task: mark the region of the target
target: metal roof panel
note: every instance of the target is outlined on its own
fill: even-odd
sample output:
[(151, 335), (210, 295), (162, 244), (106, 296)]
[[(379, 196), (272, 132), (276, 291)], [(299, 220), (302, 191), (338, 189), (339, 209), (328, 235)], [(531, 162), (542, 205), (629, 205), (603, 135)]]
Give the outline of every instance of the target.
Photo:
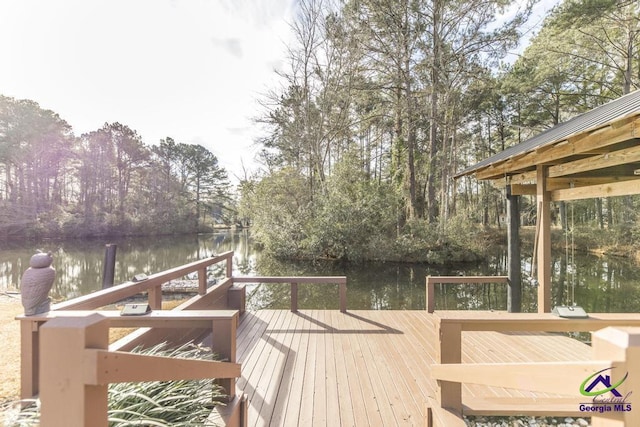
[(548, 129), (533, 137), (492, 156), (456, 174), (456, 178), (461, 176), (468, 175), (494, 164), (503, 162), (515, 156), (522, 155), (563, 140), (571, 136), (599, 128), (630, 115), (640, 113), (640, 89), (577, 116), (567, 121)]

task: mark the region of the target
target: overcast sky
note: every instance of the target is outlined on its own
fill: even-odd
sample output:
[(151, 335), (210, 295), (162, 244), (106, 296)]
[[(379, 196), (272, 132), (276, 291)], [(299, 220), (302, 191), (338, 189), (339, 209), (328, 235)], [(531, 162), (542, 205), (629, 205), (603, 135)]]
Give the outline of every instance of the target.
[(136, 130), (147, 144), (157, 144), (160, 139), (170, 136), (179, 142), (202, 144), (216, 154), (225, 168), (236, 174), (240, 173), (241, 157), (247, 166), (251, 164), (255, 149), (250, 149), (257, 132), (250, 121), (257, 113), (256, 98), (274, 83), (274, 72), (284, 55), (284, 45), (289, 39), (293, 0), (125, 0), (92, 1), (80, 0), (0, 0), (0, 94), (21, 99), (33, 99), (42, 107), (56, 112), (72, 126), (76, 135), (98, 129), (106, 122), (120, 122)]
[[(72, 126), (76, 135), (98, 129), (106, 122), (120, 122), (137, 131), (147, 145), (157, 144), (161, 138), (169, 136), (180, 142), (201, 144), (212, 151), (232, 176), (241, 174), (241, 161), (252, 170), (256, 149), (253, 142), (259, 131), (251, 121), (259, 112), (257, 99), (276, 83), (274, 69), (282, 66), (286, 43), (291, 40), (290, 28), (295, 0), (0, 0), (0, 94), (38, 102), (41, 107), (55, 111)], [(545, 10), (557, 0), (543, 0)]]

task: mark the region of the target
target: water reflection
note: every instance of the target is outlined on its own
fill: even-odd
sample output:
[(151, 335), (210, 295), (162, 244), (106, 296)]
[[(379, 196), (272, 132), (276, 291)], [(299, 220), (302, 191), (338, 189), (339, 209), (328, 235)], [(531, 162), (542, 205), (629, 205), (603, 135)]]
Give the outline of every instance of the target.
[[(29, 258), (37, 248), (54, 252), (57, 276), (52, 295), (56, 301), (90, 293), (101, 288), (105, 243), (118, 244), (115, 283), (122, 283), (141, 273), (150, 274), (230, 250), (234, 251), (234, 275), (346, 275), (348, 283), (348, 308), (353, 309), (425, 309), (425, 276), (430, 275), (506, 275), (507, 255), (503, 250), (490, 255), (487, 263), (479, 265), (461, 265), (445, 268), (414, 264), (385, 263), (345, 264), (326, 261), (310, 262), (284, 262), (262, 255), (254, 249), (247, 231), (192, 236), (116, 239), (108, 241), (92, 240), (50, 241), (17, 245), (2, 248), (0, 262), (0, 291), (19, 291), (20, 276), (28, 266)], [(640, 312), (640, 267), (622, 259), (577, 254), (573, 263), (563, 254), (556, 254), (553, 260), (553, 305), (565, 305), (575, 302), (589, 312)], [(505, 310), (507, 290), (504, 284), (482, 285), (449, 285), (436, 288), (436, 309), (487, 309)], [(289, 285), (265, 285), (249, 285), (248, 307), (252, 309), (263, 308), (288, 309), (290, 302)], [(338, 309), (338, 285), (313, 285), (299, 284), (299, 308)], [(522, 259), (523, 273), (522, 311), (535, 312), (537, 304), (537, 288), (531, 284), (531, 259), (526, 257)], [(222, 264), (216, 271), (220, 275), (225, 274)], [(523, 248), (523, 253), (531, 253), (531, 248)]]
[[(128, 281), (135, 275), (141, 273), (150, 274), (175, 267), (230, 250), (235, 250), (234, 265), (238, 272), (245, 273), (248, 266), (255, 265), (255, 254), (251, 251), (246, 233), (223, 232), (214, 234), (202, 235), (111, 239), (107, 241), (94, 239), (57, 241), (51, 240), (4, 247), (1, 251), (0, 266), (0, 291), (19, 291), (20, 279), (23, 273), (28, 267), (30, 258), (37, 249), (53, 252), (54, 258), (54, 267), (56, 271), (56, 280), (50, 296), (56, 301), (63, 300), (86, 294), (101, 289), (105, 245), (109, 243), (117, 245), (115, 280), (116, 285)], [(220, 274), (225, 273), (222, 264), (218, 269)]]

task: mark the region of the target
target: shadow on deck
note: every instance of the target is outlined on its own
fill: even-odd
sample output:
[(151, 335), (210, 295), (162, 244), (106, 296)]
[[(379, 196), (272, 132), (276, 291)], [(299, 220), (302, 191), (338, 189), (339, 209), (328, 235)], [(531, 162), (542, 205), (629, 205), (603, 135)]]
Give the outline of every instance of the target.
[[(238, 329), (238, 360), (242, 365), (242, 375), (237, 384), (238, 389), (247, 394), (249, 402), (249, 426), (285, 425), (424, 425), (426, 413), (425, 403), (437, 399), (437, 383), (432, 377), (432, 366), (438, 363), (437, 316), (423, 311), (353, 311), (342, 313), (336, 311), (306, 310), (295, 313), (279, 310), (262, 310), (245, 314)], [(590, 359), (591, 349), (585, 344), (562, 335), (539, 332), (511, 333), (484, 331), (462, 333), (462, 363), (577, 361)], [(561, 399), (558, 394), (525, 392), (498, 387), (468, 385), (462, 388), (462, 401), (506, 398)]]

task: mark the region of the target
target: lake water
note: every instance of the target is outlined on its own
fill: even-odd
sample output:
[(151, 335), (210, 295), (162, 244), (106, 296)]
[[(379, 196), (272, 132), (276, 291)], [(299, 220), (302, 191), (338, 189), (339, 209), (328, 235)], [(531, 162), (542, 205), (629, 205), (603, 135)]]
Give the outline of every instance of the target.
[[(51, 295), (54, 300), (59, 301), (101, 290), (105, 244), (110, 243), (118, 245), (115, 284), (130, 280), (137, 273), (151, 274), (230, 250), (234, 251), (234, 275), (347, 275), (349, 309), (425, 309), (425, 276), (430, 275), (506, 275), (506, 254), (503, 250), (489, 255), (488, 262), (478, 265), (460, 265), (446, 268), (415, 264), (383, 263), (349, 264), (330, 262), (286, 262), (273, 260), (253, 248), (249, 234), (247, 230), (237, 232), (231, 231), (204, 235), (132, 238), (119, 238), (108, 240), (76, 240), (9, 243), (0, 243), (0, 292), (19, 292), (20, 277), (28, 267), (29, 258), (38, 249), (53, 252), (57, 277)], [(624, 259), (577, 254), (573, 263), (562, 253), (556, 253), (553, 262), (553, 305), (565, 304), (575, 301), (588, 312), (640, 312), (640, 267)], [(458, 285), (436, 290), (436, 309), (506, 309), (506, 285)], [(248, 308), (289, 308), (289, 287), (285, 285), (251, 285), (249, 289)], [(333, 285), (299, 285), (299, 308), (338, 309), (337, 287)], [(523, 311), (536, 311), (537, 287), (530, 285), (530, 257), (523, 259)], [(532, 248), (522, 248), (523, 254), (532, 252)]]

